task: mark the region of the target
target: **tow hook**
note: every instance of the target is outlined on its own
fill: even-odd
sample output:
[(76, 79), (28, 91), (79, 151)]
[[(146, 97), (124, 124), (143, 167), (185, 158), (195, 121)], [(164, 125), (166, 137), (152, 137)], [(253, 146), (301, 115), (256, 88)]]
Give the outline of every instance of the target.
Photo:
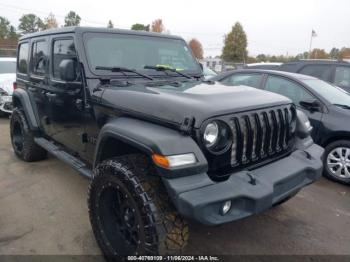
[(251, 185), (256, 185), (256, 180), (255, 176), (252, 172), (248, 171), (247, 170), (246, 174), (249, 178), (250, 179), (249, 182)]

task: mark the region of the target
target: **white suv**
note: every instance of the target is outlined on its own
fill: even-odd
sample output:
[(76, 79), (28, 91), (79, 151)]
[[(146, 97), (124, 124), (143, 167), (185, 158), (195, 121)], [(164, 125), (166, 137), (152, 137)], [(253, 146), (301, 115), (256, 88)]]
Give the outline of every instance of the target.
[(3, 114), (7, 114), (12, 113), (12, 94), (13, 92), (16, 79), (16, 58), (10, 57), (0, 57), (0, 115)]

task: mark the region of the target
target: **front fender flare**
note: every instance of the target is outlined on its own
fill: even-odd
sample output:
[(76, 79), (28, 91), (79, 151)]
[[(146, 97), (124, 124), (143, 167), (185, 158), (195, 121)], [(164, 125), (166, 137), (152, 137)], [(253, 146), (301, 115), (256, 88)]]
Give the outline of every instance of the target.
[(162, 175), (171, 177), (198, 174), (205, 172), (207, 172), (208, 166), (206, 159), (201, 150), (191, 136), (184, 135), (177, 131), (169, 128), (140, 120), (126, 117), (121, 117), (112, 120), (105, 124), (100, 131), (95, 152), (94, 161), (94, 168), (100, 161), (104, 141), (109, 138), (114, 138), (120, 141), (136, 148), (146, 154), (150, 156), (154, 153), (167, 156), (188, 153), (194, 153), (197, 159), (197, 163), (193, 165), (170, 169), (166, 169), (159, 167), (156, 168), (161, 172)]

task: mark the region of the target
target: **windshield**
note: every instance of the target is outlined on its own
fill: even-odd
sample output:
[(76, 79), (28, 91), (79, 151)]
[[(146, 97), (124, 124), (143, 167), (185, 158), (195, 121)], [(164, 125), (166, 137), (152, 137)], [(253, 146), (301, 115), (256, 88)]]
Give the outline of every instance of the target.
[(307, 80), (302, 80), (302, 81), (322, 96), (332, 104), (346, 105), (350, 106), (350, 94), (338, 87), (332, 85), (324, 81), (317, 79), (305, 79)]
[(11, 73), (16, 73), (16, 62), (14, 61), (0, 61), (0, 74)]
[(210, 69), (211, 68), (205, 67), (204, 66), (203, 71), (204, 75), (207, 76), (216, 76), (217, 74), (217, 73)]
[[(163, 66), (191, 73), (200, 74), (200, 68), (197, 62), (183, 40), (159, 37), (119, 34), (91, 33), (85, 33), (84, 38), (85, 48), (90, 68), (93, 70), (97, 67), (121, 67), (133, 69), (140, 71), (144, 70), (157, 72), (153, 69), (145, 69), (144, 66)], [(94, 71), (99, 74), (108, 72)]]

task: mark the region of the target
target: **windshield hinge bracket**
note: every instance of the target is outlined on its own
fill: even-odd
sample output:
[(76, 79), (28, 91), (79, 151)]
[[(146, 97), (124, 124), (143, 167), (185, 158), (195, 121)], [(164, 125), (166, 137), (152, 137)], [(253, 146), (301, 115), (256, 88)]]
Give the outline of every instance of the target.
[(190, 134), (192, 131), (193, 125), (194, 127), (195, 118), (192, 116), (186, 116), (181, 124), (180, 129), (182, 133), (186, 134)]

